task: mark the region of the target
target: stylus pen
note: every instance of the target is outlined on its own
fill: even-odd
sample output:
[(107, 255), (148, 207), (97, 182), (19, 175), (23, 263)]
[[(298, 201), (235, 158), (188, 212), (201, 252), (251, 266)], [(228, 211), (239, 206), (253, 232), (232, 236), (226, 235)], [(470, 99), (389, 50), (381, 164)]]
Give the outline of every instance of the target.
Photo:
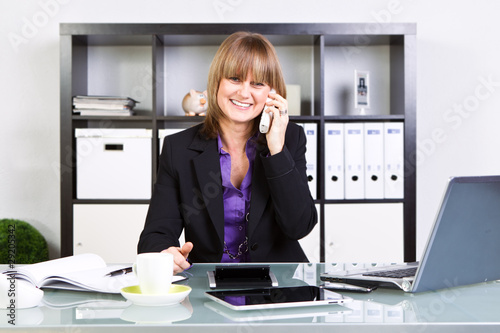
[(126, 267), (128, 268), (119, 269), (111, 272), (105, 275), (106, 276), (112, 276), (110, 277), (126, 274), (132, 272), (132, 267)]

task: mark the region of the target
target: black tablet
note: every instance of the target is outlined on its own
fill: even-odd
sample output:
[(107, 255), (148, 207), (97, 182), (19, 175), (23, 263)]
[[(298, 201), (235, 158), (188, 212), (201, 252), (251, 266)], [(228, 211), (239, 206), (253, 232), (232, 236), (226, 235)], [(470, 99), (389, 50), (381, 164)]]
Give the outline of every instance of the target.
[(215, 267), (215, 271), (209, 271), (207, 272), (209, 283), (209, 287), (212, 289), (230, 289), (253, 288), (278, 287), (278, 282), (274, 274), (270, 270), (270, 265), (264, 265), (244, 264), (242, 265), (238, 264), (236, 265), (232, 264), (230, 265), (220, 265)]
[(234, 310), (249, 310), (266, 309), (324, 305), (331, 304), (341, 304), (351, 300), (351, 298), (338, 293), (320, 288), (316, 286), (297, 286), (293, 287), (285, 287), (263, 288), (239, 290), (213, 291), (209, 291), (205, 292), (207, 297), (225, 306)]

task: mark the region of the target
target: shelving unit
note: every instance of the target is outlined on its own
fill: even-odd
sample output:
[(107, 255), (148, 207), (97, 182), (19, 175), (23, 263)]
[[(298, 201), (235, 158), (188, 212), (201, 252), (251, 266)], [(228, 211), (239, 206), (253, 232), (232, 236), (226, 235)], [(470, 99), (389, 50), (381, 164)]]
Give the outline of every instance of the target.
[[(316, 200), (320, 218), (315, 244), (320, 244), (318, 251), (320, 261), (328, 260), (327, 239), (329, 226), (335, 224), (335, 218), (328, 215), (331, 209), (347, 205), (398, 205), (402, 211), (399, 222), (404, 235), (400, 235), (403, 246), (402, 261), (416, 260), (416, 167), (414, 161), (416, 150), (416, 25), (408, 23), (372, 24), (355, 23), (309, 24), (60, 24), (61, 138), (61, 256), (74, 254), (74, 207), (109, 205), (147, 205), (149, 200), (84, 200), (76, 198), (76, 144), (74, 135), (76, 128), (144, 128), (152, 130), (152, 160), (151, 181), (153, 185), (157, 170), (159, 146), (158, 130), (166, 128), (187, 127), (201, 121), (200, 117), (185, 117), (181, 107), (181, 99), (191, 88), (205, 90), (209, 65), (220, 43), (231, 33), (242, 30), (257, 32), (269, 38), (277, 50), (287, 83), (301, 85), (301, 116), (290, 116), (291, 121), (302, 123), (316, 123), (318, 128), (317, 157), (316, 163), (318, 172)], [(404, 199), (325, 200), (324, 162), (325, 156), (324, 127), (327, 122), (404, 122), (404, 154), (405, 158)], [(140, 101), (136, 115), (129, 117), (85, 117), (72, 114), (72, 95), (126, 95)], [(360, 66), (371, 71), (373, 91), (372, 108), (364, 115), (355, 115), (351, 96), (353, 84), (353, 69)], [(365, 229), (368, 233), (377, 226), (370, 225)]]

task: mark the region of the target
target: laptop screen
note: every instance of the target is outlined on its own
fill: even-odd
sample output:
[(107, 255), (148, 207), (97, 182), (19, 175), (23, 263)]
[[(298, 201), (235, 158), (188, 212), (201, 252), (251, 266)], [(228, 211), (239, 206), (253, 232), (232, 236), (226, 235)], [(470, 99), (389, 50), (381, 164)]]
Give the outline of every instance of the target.
[(420, 264), (413, 286), (413, 292), (441, 289), (493, 280), (500, 279), (500, 176), (482, 176), (478, 177), (457, 177), (450, 180)]

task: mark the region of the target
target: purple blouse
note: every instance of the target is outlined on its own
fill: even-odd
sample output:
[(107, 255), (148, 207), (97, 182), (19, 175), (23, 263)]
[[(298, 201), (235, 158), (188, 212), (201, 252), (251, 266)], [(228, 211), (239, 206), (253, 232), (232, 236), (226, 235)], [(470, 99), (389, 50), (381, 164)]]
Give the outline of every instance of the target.
[(247, 141), (245, 152), (249, 161), (249, 168), (242, 182), (240, 189), (234, 187), (230, 180), (231, 170), (231, 158), (228, 152), (223, 150), (220, 136), (218, 136), (218, 149), (219, 153), (222, 178), (224, 213), (224, 251), (221, 262), (226, 263), (230, 262), (233, 263), (249, 261), (247, 235), (246, 231), (251, 197), (251, 186), (252, 174), (256, 150), (256, 139), (258, 133)]

